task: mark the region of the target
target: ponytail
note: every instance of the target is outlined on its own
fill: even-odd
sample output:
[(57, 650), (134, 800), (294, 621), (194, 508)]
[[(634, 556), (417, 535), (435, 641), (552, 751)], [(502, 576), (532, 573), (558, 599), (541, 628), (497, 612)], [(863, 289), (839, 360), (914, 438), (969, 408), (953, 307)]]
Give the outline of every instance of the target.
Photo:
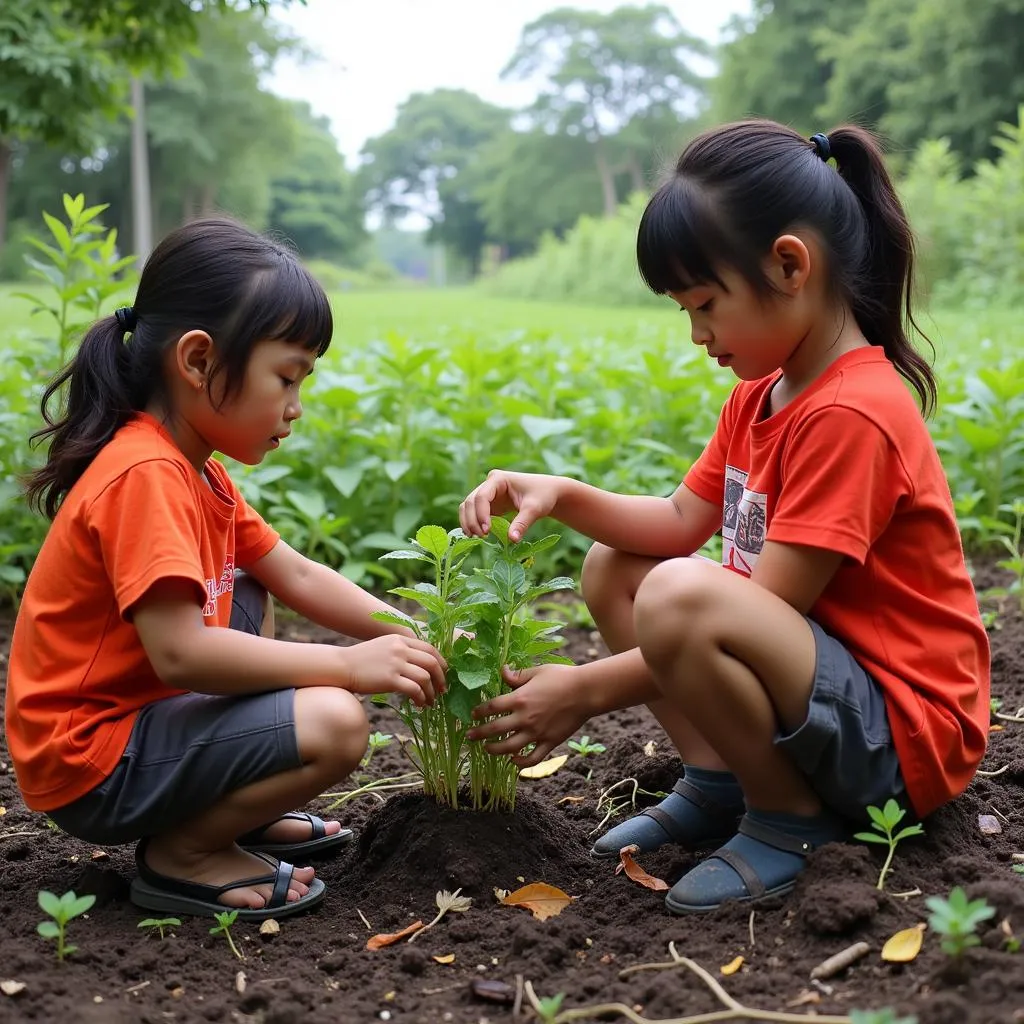
[[(63, 498), (99, 452), (140, 405), (137, 399), (149, 396), (132, 395), (132, 357), (124, 341), (124, 329), (113, 314), (95, 323), (84, 337), (74, 358), (48, 385), (42, 397), (41, 410), (46, 426), (32, 435), (31, 442), (36, 443), (50, 438), (47, 463), (28, 478), (26, 492), (30, 506), (52, 519)], [(61, 404), (59, 419), (52, 418), (50, 406), (56, 398)]]
[(914, 347), (908, 336), (908, 325), (927, 340), (914, 319), (912, 305), (914, 247), (911, 229), (885, 165), (882, 153), (875, 139), (868, 131), (856, 126), (843, 126), (829, 133), (828, 144), (840, 175), (860, 202), (867, 219), (869, 235), (865, 286), (852, 295), (852, 309), (862, 332), (871, 344), (881, 346), (890, 360), (914, 389), (926, 414), (934, 409), (937, 399), (936, 380), (929, 364)]

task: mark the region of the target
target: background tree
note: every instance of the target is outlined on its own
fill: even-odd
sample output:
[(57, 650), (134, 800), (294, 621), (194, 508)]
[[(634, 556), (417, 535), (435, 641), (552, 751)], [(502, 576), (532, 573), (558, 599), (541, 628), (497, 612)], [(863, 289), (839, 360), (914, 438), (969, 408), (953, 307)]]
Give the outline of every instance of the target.
[(632, 188), (643, 187), (642, 158), (636, 144), (641, 137), (635, 126), (646, 119), (661, 122), (697, 116), (705, 80), (686, 63), (690, 58), (707, 55), (707, 44), (684, 31), (667, 7), (657, 5), (621, 7), (607, 14), (564, 8), (551, 11), (527, 25), (503, 76), (525, 79), (540, 78), (546, 81), (538, 98), (527, 113), (534, 125), (547, 132), (582, 136), (589, 144), (600, 184), (604, 214), (613, 215), (620, 199), (615, 177), (620, 165), (630, 170)]

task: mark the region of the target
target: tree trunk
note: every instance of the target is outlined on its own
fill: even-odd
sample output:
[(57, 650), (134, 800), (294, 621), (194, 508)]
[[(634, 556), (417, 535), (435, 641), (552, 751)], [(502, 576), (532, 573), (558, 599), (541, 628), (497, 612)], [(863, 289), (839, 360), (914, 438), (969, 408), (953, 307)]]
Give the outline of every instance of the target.
[(136, 75), (131, 82), (131, 94), (134, 113), (131, 134), (131, 183), (135, 255), (140, 271), (153, 247), (152, 242), (153, 232), (148, 147), (144, 98), (144, 85)]
[(646, 193), (648, 186), (644, 176), (643, 169), (635, 152), (630, 150), (628, 157), (627, 166), (630, 176), (632, 191), (642, 193)]
[(8, 191), (13, 154), (13, 148), (6, 140), (0, 139), (0, 252), (2, 254), (6, 240), (7, 220), (7, 207)]
[(594, 144), (596, 164), (601, 183), (603, 199), (603, 212), (606, 217), (614, 216), (617, 210), (618, 204), (613, 170), (609, 164), (602, 139), (598, 138)]

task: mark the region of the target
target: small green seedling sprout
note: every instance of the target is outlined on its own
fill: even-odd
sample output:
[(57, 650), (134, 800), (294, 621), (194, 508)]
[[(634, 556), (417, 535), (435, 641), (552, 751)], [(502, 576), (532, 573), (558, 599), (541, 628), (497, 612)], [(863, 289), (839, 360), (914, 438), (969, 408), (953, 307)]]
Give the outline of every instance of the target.
[(929, 918), (929, 927), (942, 936), (941, 949), (951, 957), (959, 959), (968, 948), (981, 944), (976, 932), (978, 924), (994, 916), (997, 911), (983, 899), (969, 900), (963, 889), (957, 885), (950, 892), (948, 898), (933, 896), (926, 899), (926, 905), (932, 912)]
[(240, 960), (244, 960), (244, 957), (235, 944), (231, 935), (230, 928), (236, 921), (238, 914), (237, 910), (220, 912), (215, 915), (215, 919), (218, 923), (208, 931), (213, 935), (222, 933), (225, 937), (234, 955)]
[(569, 749), (584, 757), (603, 753), (607, 750), (604, 745), (598, 742), (591, 742), (590, 736), (584, 735), (578, 741), (574, 739), (569, 740), (567, 744)]
[(375, 732), (369, 736), (367, 751), (360, 763), (360, 767), (365, 769), (369, 764), (375, 752), (388, 746), (393, 738), (392, 734), (385, 734), (375, 730)]
[(37, 927), (37, 931), (44, 939), (57, 939), (57, 957), (60, 962), (68, 955), (76, 951), (76, 946), (65, 943), (65, 935), (66, 925), (73, 919), (87, 912), (94, 904), (96, 899), (94, 895), (77, 896), (74, 891), (69, 891), (59, 897), (53, 893), (45, 890), (38, 893), (38, 902), (41, 909), (53, 919), (41, 922)]
[(905, 816), (906, 812), (894, 799), (889, 799), (881, 810), (875, 806), (869, 806), (865, 809), (872, 820), (872, 827), (876, 832), (863, 832), (854, 834), (854, 838), (865, 842), (888, 845), (888, 852), (878, 878), (876, 888), (880, 891), (884, 889), (885, 878), (890, 868), (898, 843), (906, 838), (924, 834), (923, 828), (918, 822), (894, 833), (895, 828)]
[(1024, 875), (1024, 864), (1016, 864), (1011, 868), (1015, 872)]
[(158, 930), (160, 939), (163, 940), (165, 936), (165, 930), (174, 927), (180, 927), (181, 923), (180, 919), (173, 917), (158, 919), (148, 918), (139, 922), (137, 927), (154, 930)]
[(998, 697), (992, 697), (990, 700), (990, 712), (994, 717), (1000, 710), (1003, 703), (1002, 699)]
[(914, 1016), (908, 1017), (897, 1017), (894, 1010), (890, 1008), (884, 1008), (879, 1010), (867, 1011), (852, 1010), (850, 1014), (851, 1024), (917, 1024), (918, 1018)]
[(565, 997), (563, 993), (559, 993), (553, 996), (544, 998), (538, 998), (536, 1007), (536, 1011), (540, 1020), (546, 1024), (551, 1024), (556, 1020)]

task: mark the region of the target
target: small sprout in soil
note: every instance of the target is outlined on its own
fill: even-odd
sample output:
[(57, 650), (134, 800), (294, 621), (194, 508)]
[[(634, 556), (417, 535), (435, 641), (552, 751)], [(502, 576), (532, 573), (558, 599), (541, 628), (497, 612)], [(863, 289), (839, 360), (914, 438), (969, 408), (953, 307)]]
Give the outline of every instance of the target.
[(932, 912), (929, 918), (929, 926), (942, 937), (941, 949), (951, 957), (959, 959), (968, 948), (981, 944), (976, 932), (978, 924), (994, 916), (997, 911), (983, 899), (969, 900), (963, 889), (958, 886), (952, 889), (947, 898), (937, 896), (929, 897), (925, 903)]
[(385, 734), (375, 730), (368, 738), (368, 746), (367, 751), (360, 763), (360, 767), (364, 769), (368, 766), (374, 753), (378, 750), (383, 749), (389, 745), (393, 738), (392, 734)]
[(544, 998), (537, 999), (536, 1011), (540, 1020), (546, 1024), (550, 1024), (556, 1020), (565, 997), (563, 993), (559, 993), (553, 996)]
[(1000, 923), (999, 929), (1003, 936), (1004, 948), (1006, 952), (1013, 954), (1020, 952), (1022, 944), (1022, 940), (1016, 936), (1012, 928), (1009, 917), (1005, 917)]
[(567, 744), (568, 748), (583, 757), (604, 753), (607, 749), (604, 745), (598, 742), (591, 742), (590, 736), (584, 735), (578, 741), (574, 739), (569, 740)]
[(917, 1016), (897, 1017), (894, 1010), (890, 1008), (884, 1008), (879, 1010), (867, 1011), (852, 1010), (850, 1014), (851, 1024), (917, 1024)]
[(148, 918), (141, 921), (137, 925), (138, 928), (144, 928), (158, 931), (160, 939), (163, 940), (165, 936), (165, 929), (181, 926), (181, 920), (175, 917), (167, 917), (169, 918), (158, 919)]
[(1011, 867), (1013, 871), (1020, 874), (1024, 874), (1024, 864), (1016, 864)]
[(871, 827), (877, 831), (856, 833), (853, 838), (866, 842), (879, 844), (888, 846), (888, 852), (879, 875), (876, 887), (880, 891), (884, 889), (885, 878), (890, 868), (898, 843), (906, 838), (924, 834), (923, 827), (917, 823), (906, 827), (894, 834), (895, 829), (906, 813), (895, 800), (889, 799), (881, 810), (875, 806), (869, 806), (865, 809), (872, 820)]
[(37, 926), (37, 931), (44, 939), (57, 939), (57, 957), (60, 962), (68, 955), (76, 951), (76, 946), (65, 943), (65, 926), (73, 919), (87, 912), (94, 904), (96, 899), (94, 895), (77, 896), (74, 891), (69, 891), (58, 897), (53, 893), (45, 890), (38, 893), (38, 902), (41, 909), (53, 919), (42, 922)]
[(222, 933), (225, 937), (234, 955), (240, 960), (244, 960), (244, 957), (239, 950), (234, 942), (229, 928), (234, 924), (238, 916), (238, 910), (220, 912), (215, 915), (215, 920), (218, 922), (216, 926), (209, 929), (211, 935)]
[(990, 700), (990, 713), (995, 716), (1001, 709), (1003, 702), (1001, 698), (997, 697), (992, 697)]

